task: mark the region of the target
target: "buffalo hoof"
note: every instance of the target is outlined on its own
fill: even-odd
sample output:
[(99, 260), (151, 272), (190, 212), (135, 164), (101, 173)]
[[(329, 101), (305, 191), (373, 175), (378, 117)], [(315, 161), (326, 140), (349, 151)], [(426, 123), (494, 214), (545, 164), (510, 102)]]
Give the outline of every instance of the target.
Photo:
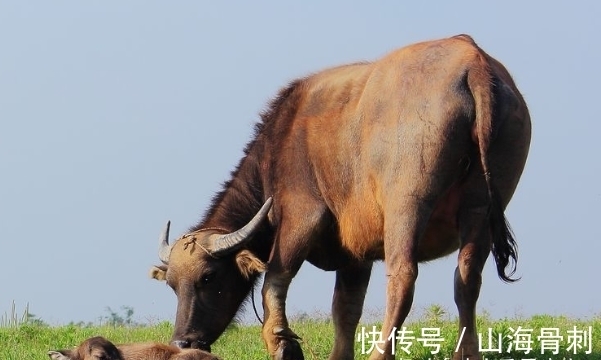
[(304, 360), (304, 356), (300, 345), (297, 340), (289, 339), (280, 339), (277, 348), (273, 358), (273, 360)]

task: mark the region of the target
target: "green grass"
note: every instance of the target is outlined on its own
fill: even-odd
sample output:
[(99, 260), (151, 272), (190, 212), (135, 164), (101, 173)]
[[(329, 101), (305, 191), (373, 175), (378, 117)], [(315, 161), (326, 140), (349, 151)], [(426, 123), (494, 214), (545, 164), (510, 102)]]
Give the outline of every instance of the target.
[[(533, 350), (528, 356), (521, 352), (508, 353), (504, 350), (502, 354), (485, 353), (487, 359), (520, 359), (533, 358), (539, 360), (587, 359), (601, 360), (601, 318), (581, 320), (541, 315), (525, 319), (506, 319), (491, 321), (486, 315), (478, 319), (479, 331), (487, 338), (488, 327), (492, 329), (494, 334), (511, 335), (510, 328), (532, 329)], [(154, 325), (126, 327), (122, 326), (81, 326), (73, 325), (54, 327), (24, 323), (9, 327), (0, 327), (0, 360), (47, 359), (46, 352), (51, 349), (69, 348), (92, 336), (101, 335), (116, 343), (143, 342), (152, 341), (167, 342), (173, 329), (170, 323), (165, 322)], [(250, 326), (232, 326), (213, 346), (213, 352), (225, 359), (269, 359), (264, 348), (258, 324)], [(436, 313), (437, 309), (432, 309), (431, 316), (424, 316), (426, 320), (413, 322), (407, 326), (416, 338), (420, 336), (422, 328), (440, 328), (440, 335), (444, 340), (439, 354), (432, 356), (427, 348), (421, 347), (419, 342), (413, 341), (410, 349), (412, 354), (401, 357), (405, 359), (442, 359), (451, 357), (458, 337), (457, 324), (454, 320), (444, 319), (443, 313)], [(303, 338), (302, 345), (306, 359), (327, 359), (333, 340), (333, 325), (328, 319), (311, 319), (303, 318), (292, 323), (293, 330)], [(592, 354), (585, 354), (582, 348), (576, 355), (566, 352), (568, 332), (575, 327), (579, 330), (592, 330)], [(556, 355), (547, 352), (541, 356), (541, 342), (535, 338), (540, 334), (541, 328), (557, 328), (564, 339), (560, 344), (560, 353)], [(356, 341), (356, 359), (367, 359), (368, 355), (361, 355), (361, 343)], [(360, 324), (359, 334), (363, 325), (366, 333), (375, 325), (380, 330), (379, 324)]]

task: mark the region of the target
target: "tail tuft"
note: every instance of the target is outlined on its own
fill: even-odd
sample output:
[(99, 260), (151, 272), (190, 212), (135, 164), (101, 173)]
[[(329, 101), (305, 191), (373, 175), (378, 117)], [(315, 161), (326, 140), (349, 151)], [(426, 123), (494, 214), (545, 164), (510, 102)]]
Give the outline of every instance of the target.
[[(496, 264), (498, 276), (503, 282), (511, 283), (519, 280), (521, 278), (512, 278), (516, 271), (517, 261), (518, 257), (517, 244), (510, 226), (504, 214), (503, 208), (497, 191), (493, 187), (491, 201), (489, 209), (489, 214), (490, 228), (492, 239), (492, 251)], [(510, 270), (508, 274), (504, 270), (510, 265)]]

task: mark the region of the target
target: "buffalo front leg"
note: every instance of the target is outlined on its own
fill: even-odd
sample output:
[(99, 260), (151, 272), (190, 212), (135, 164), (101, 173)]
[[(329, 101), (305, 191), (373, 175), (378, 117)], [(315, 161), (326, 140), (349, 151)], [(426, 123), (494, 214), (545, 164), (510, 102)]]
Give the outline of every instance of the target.
[(359, 321), (361, 317), (365, 297), (371, 274), (372, 262), (337, 270), (336, 279), (332, 305), (332, 313), (334, 325), (335, 337), (334, 346), (331, 354), (329, 360), (354, 360), (354, 355), (355, 333)]
[(274, 360), (299, 360), (304, 359), (302, 351), (298, 341), (299, 337), (290, 329), (286, 314), (286, 299), (290, 283), (306, 258), (309, 251), (311, 242), (320, 235), (320, 231), (323, 227), (326, 211), (325, 206), (309, 197), (300, 200), (300, 194), (296, 194), (294, 201), (288, 201), (282, 200), (282, 204), (290, 204), (290, 206), (282, 207), (282, 221), (278, 230), (270, 258), (262, 291), (265, 317), (262, 331), (262, 335), (270, 354)]
[(300, 338), (290, 329), (286, 315), (285, 306), (288, 289), (291, 281), (295, 273), (268, 271), (266, 274), (262, 292), (265, 317), (262, 332), (263, 339), (270, 354), (274, 360), (300, 360), (305, 359), (298, 341)]
[(468, 219), (464, 217), (461, 224), (471, 224), (470, 228), (461, 227), (461, 244), (458, 256), (458, 265), (455, 270), (454, 285), (455, 302), (459, 312), (459, 325), (460, 343), (453, 357), (454, 360), (480, 360), (476, 323), (476, 305), (480, 290), (482, 278), (481, 274), (483, 267), (490, 252), (490, 243), (489, 228), (486, 224), (487, 218), (485, 209), (479, 212), (471, 212)]

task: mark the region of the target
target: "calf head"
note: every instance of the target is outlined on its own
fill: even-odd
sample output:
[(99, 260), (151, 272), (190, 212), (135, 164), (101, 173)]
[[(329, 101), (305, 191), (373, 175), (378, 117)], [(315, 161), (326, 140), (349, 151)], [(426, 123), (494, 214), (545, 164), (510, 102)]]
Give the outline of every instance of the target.
[(49, 351), (48, 354), (52, 360), (124, 360), (121, 354), (115, 345), (103, 337), (93, 337), (86, 340), (76, 348), (72, 350), (63, 350)]

